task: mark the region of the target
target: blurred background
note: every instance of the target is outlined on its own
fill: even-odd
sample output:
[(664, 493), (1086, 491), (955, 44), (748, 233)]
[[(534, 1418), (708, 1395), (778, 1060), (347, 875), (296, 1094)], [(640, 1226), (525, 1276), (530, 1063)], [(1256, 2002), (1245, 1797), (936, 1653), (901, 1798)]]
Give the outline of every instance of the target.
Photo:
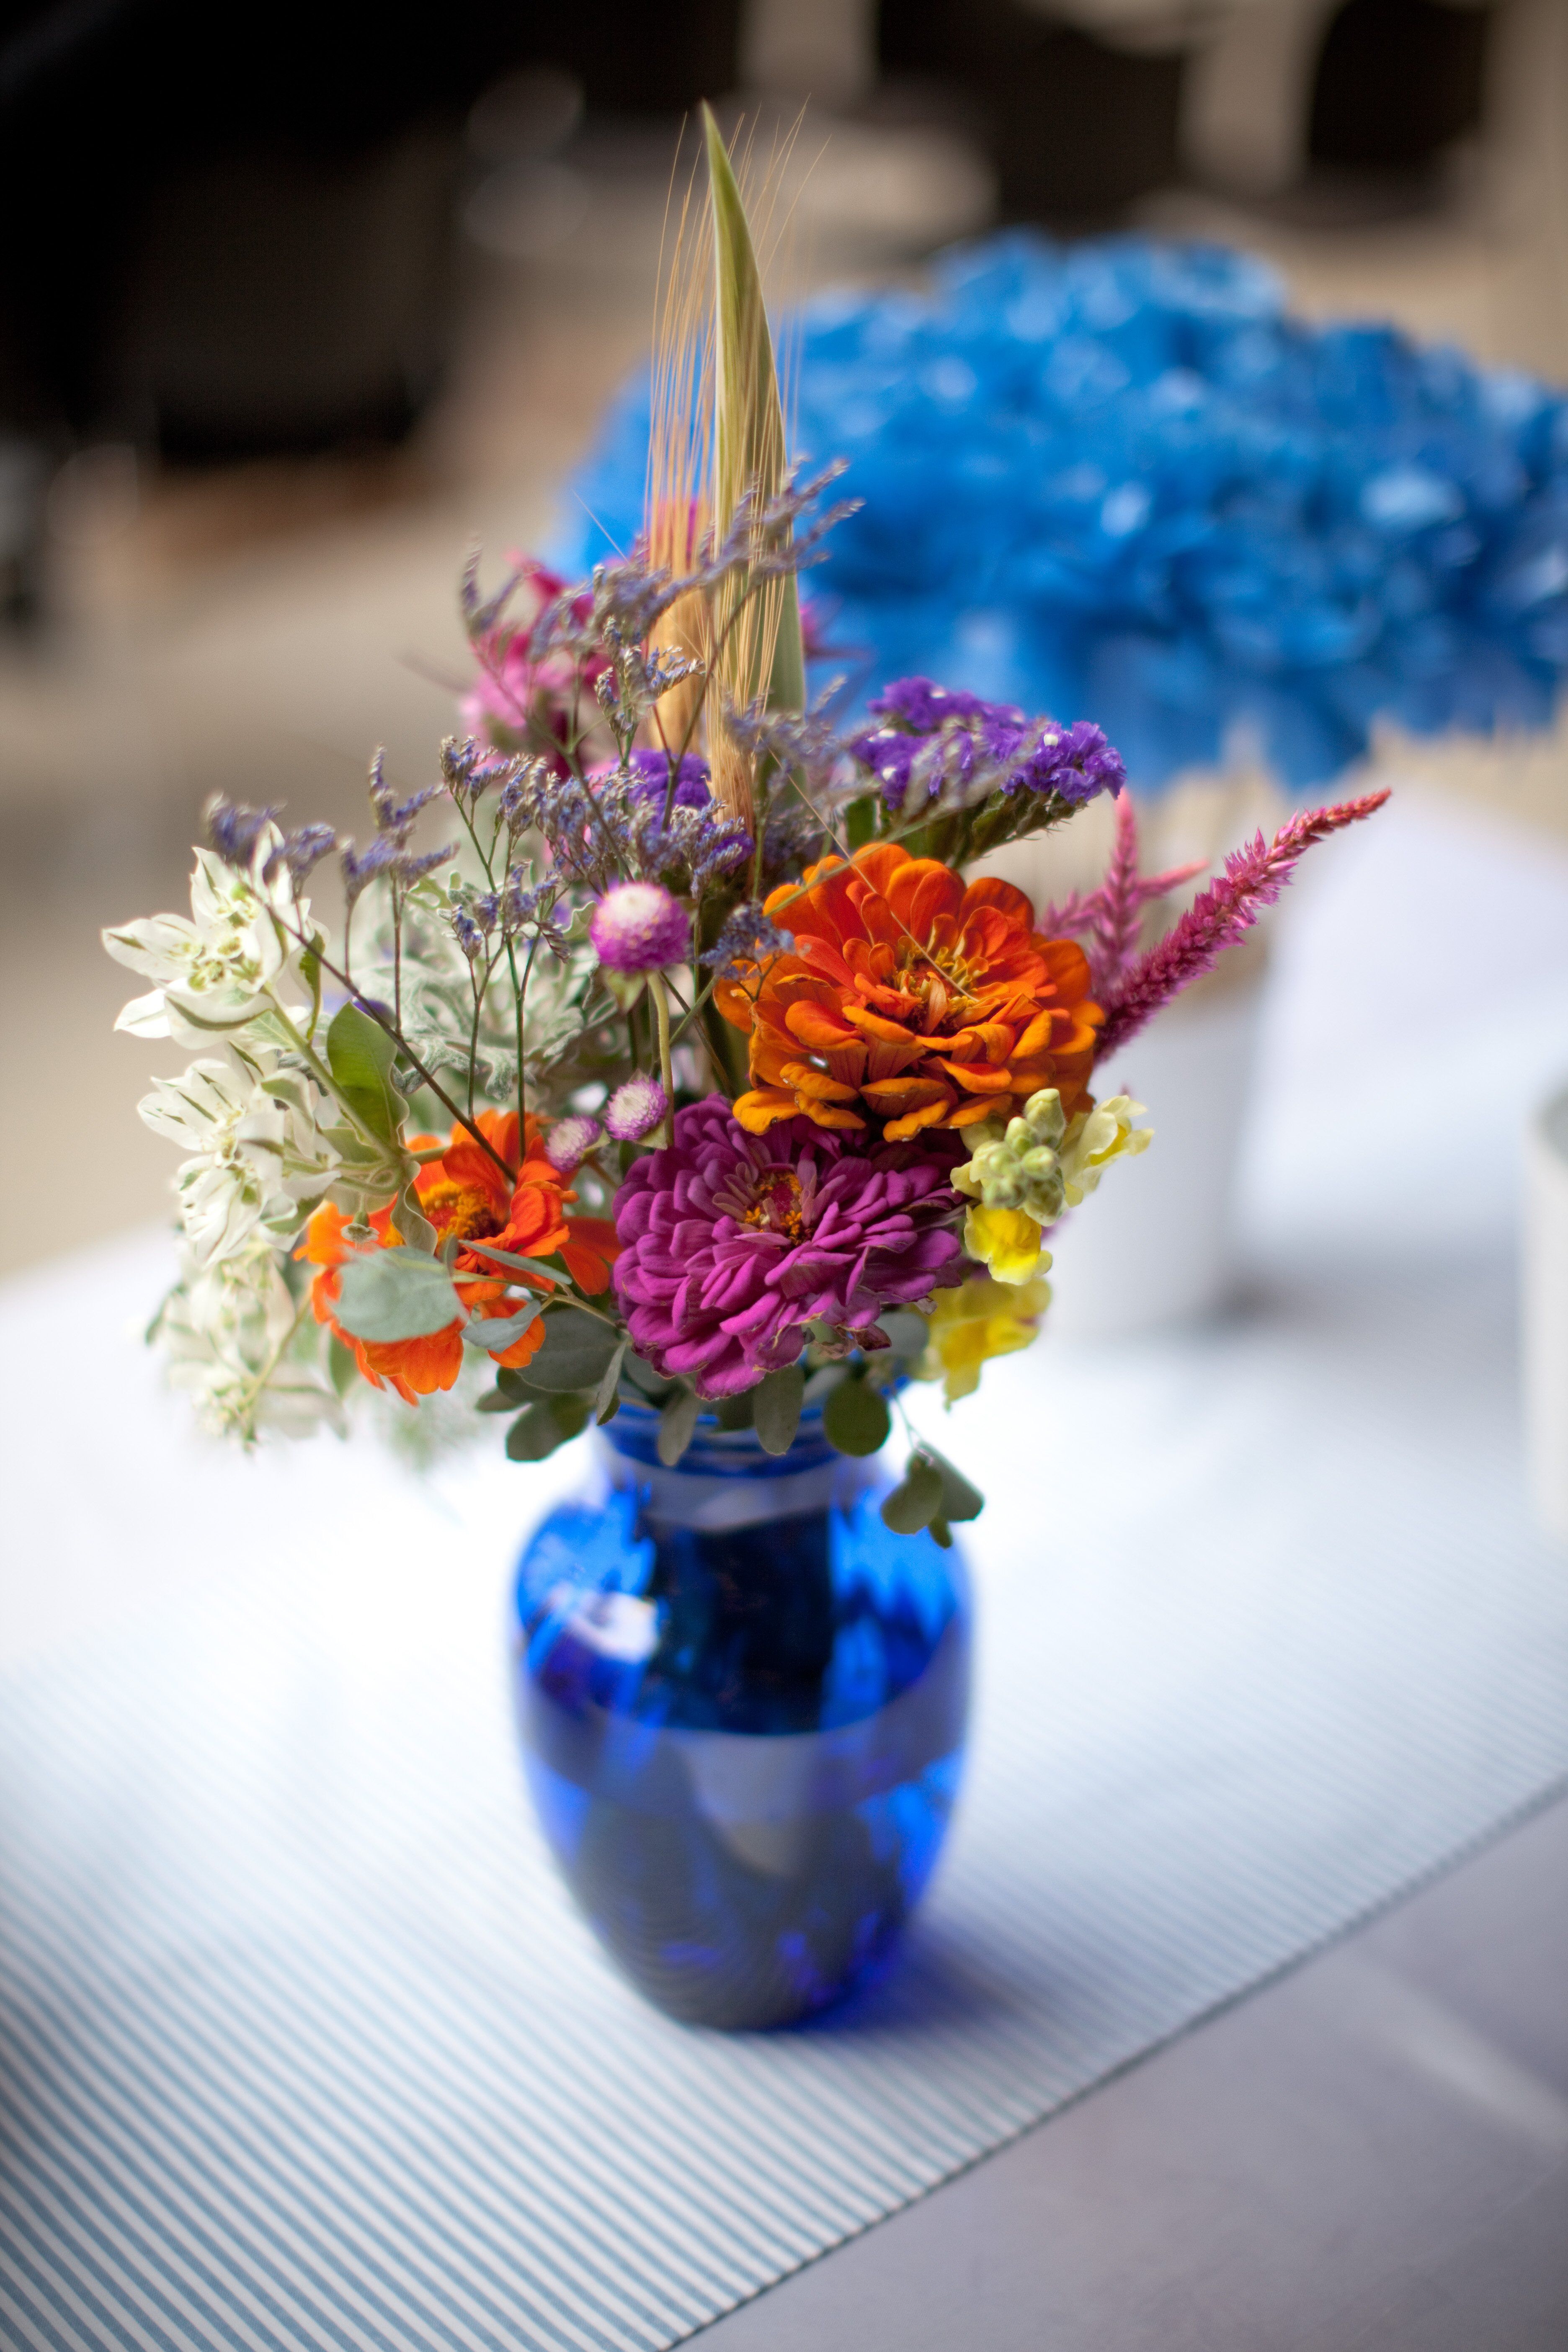
[[(1272, 259), (1307, 317), (1375, 316), (1559, 382), (1568, 375), (1568, 7), (1560, 0), (679, 0), (655, 13), (608, 0), (582, 12), (473, 0), (462, 10), (276, 6), (241, 23), (166, 0), (77, 0), (0, 13), (0, 979), (9, 1162), (46, 1129), (89, 1136), (0, 1228), (0, 1268), (31, 1263), (160, 1213), (171, 1156), (131, 1115), (148, 1076), (148, 1049), (110, 1031), (132, 982), (97, 949), (100, 925), (182, 904), (200, 804), (215, 790), (354, 825), (369, 753), (384, 743), (399, 778), (424, 782), (466, 674), (454, 588), (466, 556), (544, 543), (607, 398), (648, 349), (656, 266), (682, 116), (704, 95), (784, 136), (805, 107), (789, 174), (788, 296), (835, 284), (915, 284), (935, 249), (1000, 223), (1033, 223), (1065, 236), (1121, 226), (1226, 239)], [(1562, 730), (1518, 745), (1423, 747), (1430, 790), (1484, 801), (1501, 824), (1568, 834), (1568, 751)]]

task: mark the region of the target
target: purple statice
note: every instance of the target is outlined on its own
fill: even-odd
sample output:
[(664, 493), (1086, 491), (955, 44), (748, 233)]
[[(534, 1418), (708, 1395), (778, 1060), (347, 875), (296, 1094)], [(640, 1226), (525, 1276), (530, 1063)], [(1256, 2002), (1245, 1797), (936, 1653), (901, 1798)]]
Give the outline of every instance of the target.
[(638, 1142), (658, 1129), (668, 1116), (669, 1105), (663, 1085), (651, 1076), (638, 1073), (617, 1087), (610, 1097), (605, 1110), (605, 1127), (611, 1137), (619, 1142)]
[(678, 901), (658, 883), (636, 881), (617, 885), (598, 900), (589, 922), (589, 938), (601, 965), (617, 972), (631, 974), (656, 971), (686, 960), (689, 952), (689, 921)]
[[(630, 779), (630, 798), (640, 806), (662, 808), (669, 783), (670, 756), (658, 748), (637, 748), (629, 753), (627, 767)], [(708, 763), (699, 756), (687, 751), (677, 761), (676, 783), (671, 805), (679, 809), (705, 810), (710, 799)], [(595, 772), (589, 780), (598, 785), (614, 779), (619, 772), (612, 765)]]
[(552, 1166), (562, 1176), (570, 1177), (600, 1139), (602, 1130), (598, 1121), (584, 1114), (572, 1114), (557, 1121), (549, 1131), (544, 1143), (545, 1154)]
[(886, 1308), (913, 1305), (960, 1279), (960, 1244), (954, 1227), (960, 1203), (940, 1162), (905, 1145), (857, 1153), (839, 1134), (798, 1118), (779, 1123), (760, 1138), (742, 1129), (722, 1097), (713, 1096), (676, 1113), (673, 1143), (637, 1163), (617, 1194), (616, 1283), (636, 1350), (663, 1376), (687, 1376), (705, 1398), (737, 1394), (798, 1359), (809, 1338), (875, 1349), (888, 1344), (876, 1318)]
[(994, 792), (1048, 794), (1078, 806), (1105, 792), (1120, 793), (1125, 782), (1124, 763), (1097, 725), (1083, 720), (1068, 727), (1046, 717), (1030, 721), (1022, 710), (916, 677), (895, 681), (868, 708), (882, 723), (851, 737), (847, 748), (852, 759), (871, 772), (886, 805), (900, 811), (910, 795), (951, 805), (970, 805)]

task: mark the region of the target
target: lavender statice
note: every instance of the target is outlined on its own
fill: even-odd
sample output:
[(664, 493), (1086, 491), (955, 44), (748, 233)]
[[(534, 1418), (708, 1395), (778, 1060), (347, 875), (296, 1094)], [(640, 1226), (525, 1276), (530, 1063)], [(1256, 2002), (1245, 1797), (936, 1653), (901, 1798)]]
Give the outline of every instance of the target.
[(774, 923), (757, 902), (750, 901), (734, 910), (725, 920), (711, 948), (700, 959), (704, 968), (711, 970), (718, 980), (735, 979), (742, 967), (761, 962), (771, 956), (787, 950), (793, 944), (793, 935)]
[(847, 745), (851, 758), (872, 775), (886, 807), (898, 813), (929, 801), (945, 809), (973, 806), (997, 792), (1008, 795), (1027, 792), (1078, 806), (1105, 792), (1120, 793), (1125, 782), (1124, 764), (1100, 728), (1086, 720), (1068, 727), (1046, 717), (1031, 721), (1016, 707), (992, 703), (970, 693), (950, 690), (921, 677), (894, 682), (868, 706), (882, 724), (854, 735)]
[(537, 829), (548, 846), (552, 863), (563, 878), (599, 896), (622, 880), (652, 882), (682, 895), (695, 896), (745, 862), (752, 851), (750, 835), (731, 822), (708, 793), (705, 765), (689, 756), (679, 762), (673, 795), (668, 791), (669, 761), (663, 752), (638, 749), (619, 767), (601, 770), (585, 779), (555, 777), (540, 762), (508, 785), (501, 798), (509, 824)]

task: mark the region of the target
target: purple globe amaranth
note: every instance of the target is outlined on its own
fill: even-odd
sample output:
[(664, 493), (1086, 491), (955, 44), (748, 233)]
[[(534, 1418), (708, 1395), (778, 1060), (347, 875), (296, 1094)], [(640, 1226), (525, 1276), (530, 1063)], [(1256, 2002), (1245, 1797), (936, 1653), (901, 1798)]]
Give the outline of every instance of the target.
[(562, 1175), (570, 1176), (600, 1139), (603, 1131), (597, 1120), (584, 1114), (572, 1114), (557, 1121), (546, 1136), (544, 1149), (551, 1165)]
[(638, 1073), (617, 1087), (610, 1097), (605, 1110), (605, 1125), (611, 1138), (621, 1142), (637, 1142), (654, 1131), (666, 1118), (670, 1106), (661, 1081), (647, 1074)]
[(616, 886), (598, 901), (590, 921), (590, 940), (602, 966), (629, 975), (654, 971), (686, 961), (690, 952), (689, 919), (677, 900), (658, 883), (633, 881)]
[(902, 807), (915, 761), (938, 736), (947, 735), (943, 769), (961, 785), (987, 768), (994, 772), (994, 787), (1008, 794), (1020, 791), (1056, 794), (1074, 806), (1108, 791), (1120, 792), (1125, 782), (1124, 764), (1100, 728), (1088, 720), (1067, 726), (1047, 717), (1031, 720), (1016, 707), (991, 703), (968, 692), (945, 688), (926, 678), (912, 677), (893, 682), (868, 706), (882, 724), (858, 732), (847, 745), (852, 756), (872, 772), (885, 803), (894, 810)]
[(961, 1247), (954, 1227), (961, 1205), (942, 1162), (910, 1145), (855, 1152), (840, 1135), (799, 1118), (782, 1122), (760, 1137), (742, 1130), (723, 1097), (712, 1096), (675, 1114), (673, 1142), (636, 1164), (619, 1188), (615, 1219), (621, 1249), (614, 1276), (636, 1349), (664, 1377), (686, 1376), (707, 1399), (740, 1393), (801, 1356), (812, 1322), (827, 1327), (836, 1338), (871, 1349), (887, 1344), (876, 1319), (885, 1308), (911, 1306), (960, 1279)]

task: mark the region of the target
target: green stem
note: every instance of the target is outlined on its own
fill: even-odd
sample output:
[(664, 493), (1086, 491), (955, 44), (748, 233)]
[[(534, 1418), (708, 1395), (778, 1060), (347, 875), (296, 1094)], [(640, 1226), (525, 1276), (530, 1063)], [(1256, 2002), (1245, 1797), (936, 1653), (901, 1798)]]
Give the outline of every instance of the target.
[(671, 1139), (674, 1110), (674, 1086), (672, 1064), (669, 1004), (662, 972), (651, 971), (647, 976), (648, 991), (653, 1002), (657, 1023), (661, 1081), (668, 1108), (667, 1117), (659, 1131), (660, 1143), (668, 1144)]

